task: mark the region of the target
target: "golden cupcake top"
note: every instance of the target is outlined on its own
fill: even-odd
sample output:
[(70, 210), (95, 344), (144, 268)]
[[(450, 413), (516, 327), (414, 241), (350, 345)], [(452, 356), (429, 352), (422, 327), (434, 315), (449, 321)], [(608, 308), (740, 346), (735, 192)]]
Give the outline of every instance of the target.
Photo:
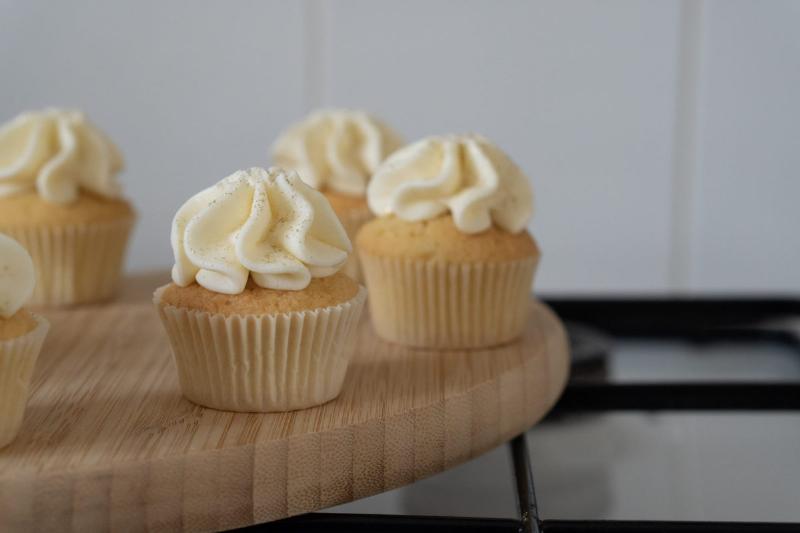
[(434, 219), (449, 212), (459, 231), (470, 234), (484, 231), (495, 225), (509, 233), (518, 233), (525, 228), (533, 210), (533, 194), (528, 178), (504, 152), (484, 137), (473, 134), (429, 137), (402, 148), (390, 156), (376, 171), (368, 187), (367, 199), (370, 209), (378, 216), (394, 215), (403, 220), (413, 222)]
[(319, 278), (312, 278), (304, 291), (267, 289), (257, 286), (251, 278), (241, 293), (233, 295), (211, 291), (197, 284), (181, 287), (171, 284), (160, 290), (160, 304), (213, 314), (236, 315), (256, 315), (298, 312), (334, 306), (352, 300), (359, 292), (359, 284), (340, 271), (330, 276)]
[(0, 342), (16, 339), (34, 330), (38, 325), (37, 318), (24, 308), (7, 319), (0, 318)]
[(24, 247), (7, 235), (0, 233), (0, 319), (9, 319), (17, 313), (30, 298), (35, 286), (35, 273), (32, 258)]
[(121, 187), (116, 177), (123, 166), (123, 160), (114, 143), (79, 111), (50, 108), (43, 110), (22, 113), (0, 128), (0, 197), (11, 196), (34, 190), (46, 201), (59, 204), (67, 204), (76, 201), (81, 191), (87, 191), (103, 197), (116, 198), (121, 195)]
[(172, 277), (176, 285), (186, 287), (194, 282), (211, 291), (227, 294), (241, 294), (244, 290), (250, 277), (258, 287), (282, 290), (302, 290), (308, 286), (312, 278), (325, 277), (336, 273), (345, 263), (352, 248), (349, 238), (325, 197), (302, 181), (297, 173), (274, 167), (267, 170), (256, 168), (238, 171), (189, 199), (178, 211), (173, 220), (171, 240), (175, 258)]
[(33, 226), (61, 227), (66, 226), (113, 222), (126, 219), (130, 219), (136, 216), (135, 211), (129, 202), (123, 199), (112, 199), (103, 197), (90, 193), (82, 192), (75, 201), (67, 204), (56, 204), (44, 201), (36, 192), (27, 192), (8, 197), (0, 197), (0, 227), (7, 228), (29, 228)]
[(393, 216), (375, 219), (363, 226), (357, 237), (357, 245), (360, 250), (382, 257), (389, 257), (422, 261), (434, 261), (468, 263), (488, 263), (514, 261), (538, 256), (540, 252), (534, 238), (526, 231), (511, 234), (495, 225), (480, 233), (464, 233), (457, 228), (452, 217), (447, 214), (428, 220), (408, 222)]
[(375, 171), (385, 158), (403, 144), (401, 137), (381, 121), (362, 111), (335, 109), (314, 112), (302, 121), (289, 127), (276, 141), (272, 149), (274, 162), (279, 166), (296, 170), (307, 183), (318, 190), (329, 190), (348, 195), (364, 197), (368, 182)]

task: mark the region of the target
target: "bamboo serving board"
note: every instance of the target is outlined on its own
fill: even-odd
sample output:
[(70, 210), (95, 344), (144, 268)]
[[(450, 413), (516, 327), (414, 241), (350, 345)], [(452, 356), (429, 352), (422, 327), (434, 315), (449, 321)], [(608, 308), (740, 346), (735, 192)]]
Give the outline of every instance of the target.
[(43, 313), (53, 324), (36, 369), (32, 393), (22, 430), (14, 443), (0, 451), (0, 531), (101, 531), (105, 530), (204, 531), (239, 527), (324, 508), (398, 487), (449, 468), (481, 454), (527, 429), (544, 415), (562, 391), (569, 369), (565, 334), (556, 316), (544, 305), (532, 300), (529, 327), (520, 342), (490, 350), (438, 352), (408, 349), (382, 342), (374, 335), (366, 317), (359, 330), (356, 351), (340, 397), (317, 408), (278, 414), (247, 414), (224, 412), (195, 406), (181, 396), (167, 341), (156, 313), (147, 297), (155, 285), (138, 282), (144, 289), (114, 304)]

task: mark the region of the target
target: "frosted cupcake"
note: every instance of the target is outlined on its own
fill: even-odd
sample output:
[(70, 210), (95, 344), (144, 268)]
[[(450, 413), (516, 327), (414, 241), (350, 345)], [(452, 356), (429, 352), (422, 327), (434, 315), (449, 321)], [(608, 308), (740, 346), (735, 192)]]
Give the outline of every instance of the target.
[[(274, 162), (281, 167), (296, 170), (309, 185), (323, 192), (346, 229), (350, 238), (354, 239), (359, 227), (373, 217), (365, 200), (367, 185), (374, 172), (387, 156), (404, 144), (399, 135), (382, 122), (362, 111), (338, 110), (326, 110), (316, 112), (286, 130), (275, 143), (272, 149)], [(357, 256), (353, 255), (344, 268), (345, 272), (355, 279), (362, 280)]]
[(169, 337), (184, 396), (196, 403), (221, 410), (266, 412), (294, 410), (320, 404), (335, 398), (340, 392), (353, 347), (354, 336), (366, 296), (365, 288), (338, 271), (346, 262), (352, 247), (345, 231), (325, 197), (301, 181), (296, 172), (255, 168), (235, 173), (189, 199), (174, 217), (171, 239), (176, 261), (172, 272), (173, 283), (158, 289), (153, 297)]
[(36, 361), (49, 327), (47, 321), (23, 309), (23, 305), (27, 302), (34, 290), (35, 279), (33, 263), (29, 254), (20, 244), (6, 235), (0, 234), (0, 447), (7, 445), (15, 438), (21, 425), (29, 394), (29, 388)]
[(377, 333), (386, 340), (412, 346), (442, 349), (487, 347), (511, 341), (521, 335), (528, 313), (531, 285), (540, 254), (537, 245), (525, 228), (532, 213), (532, 192), (528, 179), (506, 154), (483, 137), (475, 135), (428, 137), (394, 153), (376, 172), (368, 188), (368, 205), (379, 218), (365, 224), (358, 234), (357, 245), (369, 292), (371, 318)]
[(110, 298), (117, 288), (129, 234), (136, 218), (130, 203), (121, 198), (121, 191), (116, 176), (122, 167), (122, 160), (114, 144), (79, 112), (48, 109), (43, 111), (23, 113), (0, 128), (0, 231), (11, 235), (29, 251), (36, 267), (37, 279), (31, 303), (38, 305), (61, 305), (98, 301)]

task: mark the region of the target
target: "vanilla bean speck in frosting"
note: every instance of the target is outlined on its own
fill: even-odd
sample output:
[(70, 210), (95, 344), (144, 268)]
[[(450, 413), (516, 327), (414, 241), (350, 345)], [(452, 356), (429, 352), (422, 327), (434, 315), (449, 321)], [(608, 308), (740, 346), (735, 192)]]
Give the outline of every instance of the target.
[(173, 221), (171, 238), (175, 259), (172, 275), (173, 281), (180, 286), (187, 286), (195, 281), (208, 290), (229, 294), (239, 294), (244, 290), (249, 276), (261, 287), (284, 290), (301, 290), (307, 287), (312, 277), (324, 277), (334, 274), (345, 263), (352, 248), (346, 233), (325, 197), (302, 181), (296, 172), (288, 172), (274, 166), (268, 170), (256, 168), (236, 172), (191, 198), (179, 209)]
[(104, 197), (117, 198), (121, 193), (121, 188), (116, 176), (123, 166), (122, 157), (113, 142), (78, 111), (51, 108), (40, 111), (23, 113), (0, 128), (0, 198), (35, 190), (45, 201), (61, 204), (68, 204), (76, 200), (82, 189)]
[(484, 137), (472, 134), (428, 137), (396, 151), (378, 168), (369, 184), (367, 198), (370, 209), (378, 216), (394, 215), (406, 221), (430, 220), (450, 212), (457, 228), (464, 233), (477, 233), (488, 229), (494, 224), (511, 233), (518, 233), (524, 229), (533, 212), (533, 195), (529, 180), (507, 155)]
[(33, 262), (27, 250), (16, 241), (4, 234), (0, 233), (0, 318), (11, 318), (30, 298), (33, 292), (35, 284), (35, 274)]
[(289, 127), (278, 139), (272, 148), (273, 158), (276, 164), (282, 167), (297, 170), (302, 178), (311, 186), (320, 190), (328, 189), (343, 194), (364, 197), (370, 177), (385, 158), (403, 144), (401, 137), (381, 121), (362, 111), (335, 109), (314, 112), (302, 121)]

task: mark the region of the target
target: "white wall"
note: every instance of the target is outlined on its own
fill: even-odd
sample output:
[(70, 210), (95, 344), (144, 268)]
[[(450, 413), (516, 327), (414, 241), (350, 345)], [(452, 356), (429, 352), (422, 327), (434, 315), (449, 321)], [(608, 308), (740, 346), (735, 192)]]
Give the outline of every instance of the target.
[(128, 266), (134, 270), (169, 266), (168, 230), (172, 213), (188, 195), (238, 168), (267, 163), (267, 146), (285, 125), (319, 104), (363, 107), (383, 116), (411, 139), (432, 133), (465, 130), (481, 131), (506, 149), (530, 173), (537, 195), (537, 212), (531, 225), (545, 252), (538, 287), (550, 291), (768, 290), (800, 292), (800, 245), (795, 234), (800, 227), (800, 125), (800, 31), (800, 5), (790, 2), (542, 2), (412, 1), (392, 3), (358, 0), (286, 2), (16, 2), (0, 0), (0, 120), (9, 119), (20, 110), (56, 104), (83, 108), (123, 147), (129, 167), (122, 178), (141, 215)]
[(699, 82), (698, 155), (692, 218), (694, 223), (691, 283), (692, 288), (725, 289), (741, 285), (770, 290), (800, 289), (800, 2), (762, 2), (738, 1), (711, 1), (703, 12), (704, 30), (700, 49), (702, 69)]

